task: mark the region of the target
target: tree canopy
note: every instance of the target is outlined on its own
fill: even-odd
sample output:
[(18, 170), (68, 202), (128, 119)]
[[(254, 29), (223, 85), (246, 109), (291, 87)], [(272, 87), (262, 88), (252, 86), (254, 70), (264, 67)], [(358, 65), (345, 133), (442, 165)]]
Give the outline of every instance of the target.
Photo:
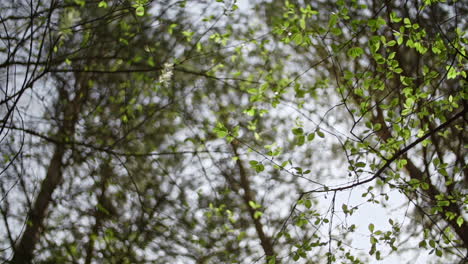
[(0, 260), (6, 263), (306, 263), (465, 263), (468, 259), (468, 241), (467, 80), (467, 2), (452, 0), (372, 0), (264, 1), (210, 0), (206, 1), (142, 0), (17, 0), (0, 2), (0, 214)]

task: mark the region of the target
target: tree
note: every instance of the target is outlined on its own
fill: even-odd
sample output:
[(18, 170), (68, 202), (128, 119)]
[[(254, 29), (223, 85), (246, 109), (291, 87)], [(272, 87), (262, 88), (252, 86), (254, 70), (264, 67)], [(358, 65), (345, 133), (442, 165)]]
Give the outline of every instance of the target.
[[(429, 240), (433, 252), (440, 256), (445, 252), (456, 254), (463, 259), (466, 246), (466, 226), (463, 214), (466, 210), (464, 193), (466, 169), (464, 157), (465, 140), (463, 122), (466, 118), (466, 74), (464, 66), (466, 58), (462, 28), (466, 25), (458, 16), (466, 7), (457, 2), (446, 6), (426, 1), (410, 3), (406, 2), (374, 2), (345, 5), (343, 1), (338, 1), (333, 7), (334, 13), (326, 14), (328, 22), (311, 24), (310, 22), (320, 20), (325, 7), (319, 3), (311, 6), (289, 3), (283, 18), (273, 22), (280, 40), (294, 47), (296, 53), (305, 55), (299, 58), (299, 65), (311, 65), (305, 69), (301, 68), (299, 74), (317, 70), (323, 76), (335, 76), (325, 80), (333, 83), (337, 93), (330, 96), (330, 102), (336, 102), (335, 107), (344, 109), (348, 121), (341, 122), (348, 125), (349, 136), (338, 135), (341, 130), (329, 130), (343, 145), (351, 173), (355, 174), (356, 179), (343, 186), (312, 191), (308, 193), (341, 191), (374, 181), (383, 188), (396, 189), (405, 195), (414, 205), (422, 226), (414, 226), (417, 233), (424, 231), (424, 238), (418, 246), (426, 249)], [(387, 233), (380, 239), (387, 242), (395, 250), (394, 241)], [(312, 62), (307, 55), (311, 50), (316, 51), (323, 60), (313, 58)], [(370, 254), (379, 253), (376, 249), (377, 240), (371, 237), (372, 246)], [(298, 132), (300, 137), (308, 136)], [(366, 124), (362, 130), (360, 124)], [(385, 189), (381, 195), (387, 195)]]
[[(67, 1), (18, 1), (0, 6), (2, 26), (2, 101), (1, 142), (4, 168), (1, 173), (2, 259), (14, 263), (255, 263), (362, 263), (375, 259), (435, 254), (440, 261), (464, 262), (467, 258), (466, 190), (466, 58), (465, 13), (468, 6), (460, 2), (424, 1), (318, 1), (309, 4), (301, 1), (273, 1), (239, 5), (234, 1)], [(369, 212), (367, 208), (395, 208), (403, 220), (387, 212), (389, 226), (372, 220), (356, 223), (356, 215)]]

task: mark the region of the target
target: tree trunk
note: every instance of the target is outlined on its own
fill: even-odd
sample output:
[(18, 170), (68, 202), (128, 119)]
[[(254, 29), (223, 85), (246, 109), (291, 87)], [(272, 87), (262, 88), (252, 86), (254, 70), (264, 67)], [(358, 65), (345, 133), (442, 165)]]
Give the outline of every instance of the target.
[(62, 145), (57, 145), (49, 165), (47, 172), (46, 177), (42, 183), (40, 191), (33, 206), (28, 215), (26, 224), (26, 228), (15, 250), (15, 253), (11, 262), (15, 264), (22, 264), (31, 263), (35, 246), (39, 240), (40, 234), (43, 228), (43, 224), (53, 191), (57, 188), (62, 178), (62, 159), (66, 148)]
[[(58, 143), (55, 147), (54, 152), (50, 161), (45, 178), (42, 183), (39, 193), (32, 207), (28, 213), (26, 223), (26, 227), (16, 247), (11, 263), (16, 264), (25, 264), (32, 262), (34, 249), (40, 238), (49, 205), (52, 200), (53, 193), (61, 184), (63, 177), (62, 173), (63, 167), (62, 161), (67, 148), (66, 143)], [(81, 78), (82, 76), (76, 74), (75, 93), (73, 100), (69, 100), (68, 95), (65, 88), (61, 88), (59, 100), (64, 100), (69, 103), (63, 108), (63, 120), (60, 124), (60, 127), (57, 136), (61, 138), (60, 142), (65, 142), (69, 139), (73, 138), (75, 130), (75, 125), (77, 121), (83, 104), (86, 100), (89, 88), (86, 78)]]
[[(250, 200), (255, 202), (255, 196), (250, 187), (250, 184), (247, 173), (240, 159), (236, 159), (236, 164), (239, 170), (240, 178), (240, 183), (241, 187), (244, 191), (243, 197), (244, 203), (247, 207), (251, 218), (253, 222), (262, 247), (266, 256), (270, 256), (270, 257), (275, 255), (274, 251), (273, 244), (270, 237), (269, 237), (264, 233), (263, 226), (259, 218), (255, 218), (255, 212), (256, 210), (249, 205)], [(237, 146), (235, 142), (230, 142), (236, 156), (239, 157), (237, 149)]]

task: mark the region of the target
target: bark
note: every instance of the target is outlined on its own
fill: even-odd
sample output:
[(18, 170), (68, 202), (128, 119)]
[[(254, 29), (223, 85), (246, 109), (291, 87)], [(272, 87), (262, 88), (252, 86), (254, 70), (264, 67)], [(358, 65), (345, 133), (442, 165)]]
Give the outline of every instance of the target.
[(86, 253), (85, 264), (90, 264), (94, 258), (94, 254), (95, 236), (97, 236), (101, 228), (103, 223), (107, 218), (116, 213), (110, 206), (105, 205), (111, 203), (106, 196), (108, 181), (112, 174), (112, 170), (107, 162), (101, 170), (101, 176), (102, 178), (100, 184), (100, 194), (98, 198), (98, 202), (99, 206), (103, 207), (106, 211), (105, 211), (97, 206), (94, 213), (95, 223), (92, 228), (89, 236), (89, 240), (86, 249)]
[(43, 222), (47, 212), (47, 209), (51, 201), (52, 192), (57, 188), (62, 177), (62, 160), (65, 150), (64, 145), (58, 145), (55, 150), (49, 165), (46, 177), (42, 183), (40, 191), (33, 206), (28, 215), (28, 219), (26, 224), (26, 228), (17, 246), (11, 263), (18, 264), (22, 264), (31, 263), (35, 246), (39, 240), (40, 234), (43, 228)]
[[(53, 193), (61, 184), (63, 177), (62, 171), (64, 166), (62, 161), (67, 148), (67, 144), (56, 144), (52, 157), (49, 164), (45, 178), (42, 183), (40, 190), (31, 209), (28, 212), (25, 230), (18, 242), (12, 259), (10, 263), (15, 264), (24, 264), (31, 263), (34, 256), (34, 250), (40, 239), (40, 235), (44, 228), (44, 223), (52, 198)], [(62, 89), (60, 99), (64, 99), (69, 103), (64, 107), (63, 114), (63, 120), (60, 124), (60, 127), (57, 136), (69, 140), (73, 138), (75, 129), (75, 125), (78, 119), (81, 108), (86, 99), (88, 92), (87, 78), (81, 78), (78, 74), (77, 76), (75, 97), (70, 102), (67, 94), (63, 87)]]
[[(275, 254), (272, 241), (270, 237), (269, 237), (264, 233), (263, 226), (259, 218), (255, 218), (255, 212), (256, 210), (249, 205), (249, 201), (256, 201), (255, 196), (253, 192), (250, 187), (250, 183), (247, 172), (244, 167), (241, 160), (237, 158), (236, 164), (238, 168), (240, 176), (240, 185), (244, 192), (243, 197), (242, 197), (245, 205), (248, 209), (249, 214), (253, 222), (262, 247), (266, 256), (274, 256)], [(231, 142), (231, 145), (236, 156), (239, 157), (237, 149), (237, 146), (235, 142)]]

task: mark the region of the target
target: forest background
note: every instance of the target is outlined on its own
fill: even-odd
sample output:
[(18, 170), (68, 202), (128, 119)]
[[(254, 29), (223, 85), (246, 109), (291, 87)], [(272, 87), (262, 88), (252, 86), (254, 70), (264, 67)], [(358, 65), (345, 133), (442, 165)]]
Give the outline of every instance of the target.
[(0, 261), (7, 263), (412, 263), (466, 263), (468, 256), (468, 209), (466, 144), (467, 104), (467, 2), (450, 0), (250, 1), (49, 0), (17, 0), (0, 2), (0, 226)]

